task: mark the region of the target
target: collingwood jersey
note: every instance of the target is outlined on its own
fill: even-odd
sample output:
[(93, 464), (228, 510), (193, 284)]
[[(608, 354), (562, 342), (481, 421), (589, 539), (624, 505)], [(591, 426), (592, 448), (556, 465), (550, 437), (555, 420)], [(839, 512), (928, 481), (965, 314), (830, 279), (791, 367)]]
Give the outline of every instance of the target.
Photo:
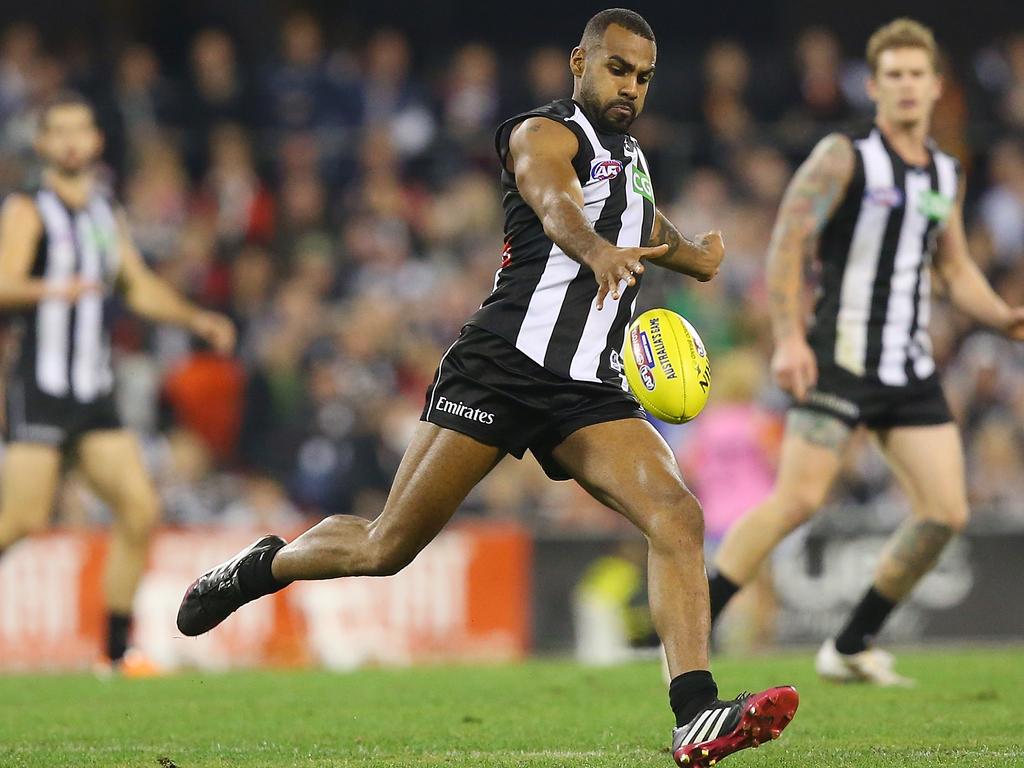
[(571, 129), (580, 144), (572, 163), (583, 191), (585, 216), (599, 235), (619, 246), (643, 246), (648, 243), (656, 211), (647, 163), (637, 142), (630, 135), (600, 132), (574, 100), (562, 99), (509, 119), (498, 128), (496, 146), (502, 167), (505, 248), (493, 291), (469, 322), (504, 338), (533, 360), (559, 376), (584, 381), (605, 382), (624, 387), (619, 356), (626, 329), (634, 309), (641, 276), (637, 276), (636, 285), (622, 288), (618, 302), (608, 294), (602, 311), (596, 309), (597, 284), (592, 270), (568, 257), (545, 233), (540, 219), (521, 197), (514, 177), (505, 166), (512, 128), (533, 115), (551, 119)]
[(111, 392), (113, 384), (106, 302), (118, 274), (118, 229), (111, 203), (103, 194), (96, 192), (82, 209), (68, 208), (53, 191), (44, 186), (32, 195), (44, 227), (31, 268), (31, 277), (59, 283), (75, 277), (101, 284), (101, 291), (84, 294), (73, 303), (60, 298), (47, 298), (19, 314), (23, 330), (20, 354), (13, 373), (20, 381), (47, 395), (87, 403)]
[(930, 310), (930, 267), (936, 243), (958, 195), (958, 162), (929, 143), (929, 163), (924, 166), (907, 165), (889, 145), (877, 127), (864, 137), (851, 137), (855, 150), (856, 168), (845, 197), (820, 236), (819, 253), (822, 271), (814, 322), (808, 341), (823, 364), (833, 364), (855, 375), (891, 386), (905, 386), (927, 379), (936, 372), (928, 326)]

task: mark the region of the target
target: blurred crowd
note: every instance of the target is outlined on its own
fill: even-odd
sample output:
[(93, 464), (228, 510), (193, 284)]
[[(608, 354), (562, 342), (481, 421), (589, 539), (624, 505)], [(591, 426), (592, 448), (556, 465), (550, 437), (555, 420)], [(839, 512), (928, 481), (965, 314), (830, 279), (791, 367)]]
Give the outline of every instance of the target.
[[(380, 510), (439, 357), (488, 292), (501, 257), (502, 218), (492, 132), (505, 116), (571, 93), (566, 46), (501, 57), (489, 44), (470, 42), (453, 51), (417, 50), (400, 30), (377, 29), (356, 47), (336, 47), (330, 30), (312, 16), (298, 12), (282, 21), (277, 49), (249, 58), (223, 28), (197, 29), (184, 66), (173, 67), (146, 44), (128, 41), (117, 50), (47, 46), (31, 25), (11, 24), (0, 35), (0, 192), (34, 181), (32, 142), (37, 107), (60, 88), (73, 86), (94, 99), (106, 137), (105, 168), (125, 207), (139, 247), (153, 268), (192, 299), (230, 314), (240, 328), (238, 355), (220, 359), (176, 329), (150, 326), (119, 310), (114, 328), (120, 405), (126, 423), (140, 432), (171, 523), (288, 523), (339, 512), (373, 516)], [(780, 197), (795, 166), (827, 130), (864, 124), (871, 116), (859, 51), (844, 51), (831, 31), (812, 27), (789, 50), (755, 50), (733, 40), (710, 41), (704, 51), (663, 54), (644, 115), (633, 128), (649, 159), (659, 205), (685, 233), (723, 229), (729, 254), (719, 278), (704, 285), (658, 269), (647, 273), (640, 303), (667, 306), (687, 316), (701, 331), (715, 364), (712, 404), (695, 423), (664, 431), (707, 510), (712, 537), (769, 487), (785, 402), (766, 376), (771, 343), (764, 285), (764, 254)], [(946, 83), (933, 134), (963, 162), (969, 180), (968, 223), (973, 254), (1006, 299), (1024, 304), (1024, 36), (1022, 31), (945, 66)], [(1024, 352), (940, 306), (931, 328), (951, 403), (964, 430), (970, 492), (979, 519), (1024, 524)], [(548, 483), (533, 461), (508, 459), (472, 494), (462, 514), (518, 519), (539, 529), (609, 530), (624, 524), (569, 483)], [(852, 453), (836, 498), (884, 519), (902, 504), (874, 449), (863, 439)], [(61, 501), (62, 515), (77, 521), (101, 514), (72, 477)]]

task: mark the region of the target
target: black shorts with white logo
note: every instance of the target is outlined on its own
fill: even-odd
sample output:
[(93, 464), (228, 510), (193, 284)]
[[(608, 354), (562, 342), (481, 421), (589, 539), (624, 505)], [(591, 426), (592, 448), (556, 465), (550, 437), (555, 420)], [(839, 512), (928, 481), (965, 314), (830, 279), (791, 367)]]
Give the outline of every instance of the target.
[(432, 383), (427, 390), (425, 407), (420, 419), (467, 435), (521, 459), (527, 449), (533, 453), (550, 478), (565, 481), (570, 476), (551, 455), (552, 450), (574, 432), (586, 426), (628, 418), (645, 418), (644, 412), (630, 393), (610, 384), (566, 379), (544, 369), (503, 338), (477, 327), (464, 326), (455, 343), (442, 358)]
[(792, 409), (825, 413), (842, 421), (852, 428), (861, 423), (870, 429), (886, 429), (896, 427), (936, 425), (952, 422), (952, 417), (937, 374), (922, 381), (904, 386), (890, 386), (874, 380), (859, 377), (837, 366), (825, 365), (820, 368), (817, 383), (802, 403), (793, 403)]
[(90, 402), (80, 402), (71, 396), (57, 397), (41, 391), (34, 383), (16, 375), (6, 383), (5, 438), (8, 442), (39, 443), (61, 448), (70, 448), (83, 434), (93, 431), (122, 429), (112, 394), (102, 395)]

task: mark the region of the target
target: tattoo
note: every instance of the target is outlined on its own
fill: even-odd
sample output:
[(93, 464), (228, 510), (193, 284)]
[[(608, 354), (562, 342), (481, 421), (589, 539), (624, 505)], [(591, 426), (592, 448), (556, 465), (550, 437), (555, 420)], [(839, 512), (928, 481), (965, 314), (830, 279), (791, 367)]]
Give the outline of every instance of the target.
[(787, 417), (786, 426), (787, 433), (794, 434), (815, 445), (827, 448), (837, 453), (841, 452), (845, 447), (852, 432), (851, 428), (841, 420), (829, 415), (819, 412), (800, 409), (790, 410)]
[(854, 170), (854, 151), (849, 139), (836, 133), (823, 139), (793, 177), (782, 201), (769, 248), (766, 279), (774, 334), (777, 339), (802, 330), (802, 296), (804, 259), (813, 250), (817, 237), (841, 201)]
[(934, 566), (945, 547), (955, 534), (950, 526), (930, 520), (906, 520), (893, 534), (886, 546), (879, 564), (875, 580), (875, 588), (890, 600), (901, 600), (910, 592), (920, 579)]
[(657, 210), (650, 239), (648, 243), (649, 246), (657, 246), (663, 244), (669, 244), (669, 251), (661, 258), (666, 259), (674, 255), (681, 246), (694, 249), (701, 248), (698, 244), (681, 233), (661, 212)]
[(660, 257), (650, 261), (664, 267), (699, 278), (705, 277), (704, 272), (700, 269), (699, 256), (705, 253), (704, 247), (682, 234), (660, 211), (656, 212), (651, 234), (647, 245), (653, 247), (666, 244), (670, 247), (667, 253)]

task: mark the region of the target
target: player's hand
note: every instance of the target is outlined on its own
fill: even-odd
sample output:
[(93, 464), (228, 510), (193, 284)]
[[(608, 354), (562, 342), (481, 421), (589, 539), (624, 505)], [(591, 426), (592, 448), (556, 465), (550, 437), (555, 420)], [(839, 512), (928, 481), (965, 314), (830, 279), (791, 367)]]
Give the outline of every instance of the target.
[(695, 257), (692, 263), (692, 268), (688, 270), (688, 274), (702, 282), (706, 282), (712, 279), (717, 275), (722, 261), (725, 255), (725, 250), (723, 237), (721, 231), (715, 230), (698, 236), (697, 241), (699, 248), (694, 251)]
[(592, 270), (599, 287), (596, 299), (597, 310), (603, 309), (604, 301), (609, 294), (616, 300), (620, 299), (619, 284), (625, 280), (627, 287), (636, 284), (636, 276), (644, 272), (643, 259), (657, 258), (666, 254), (668, 250), (667, 244), (651, 247), (620, 247), (609, 245), (587, 258), (586, 263)]
[(795, 333), (777, 342), (771, 363), (771, 370), (774, 381), (780, 388), (789, 393), (799, 402), (803, 401), (808, 391), (816, 385), (818, 373), (815, 354), (801, 334)]
[(204, 340), (218, 353), (224, 355), (229, 355), (234, 351), (236, 340), (236, 333), (235, 326), (229, 318), (219, 313), (208, 311), (199, 311), (193, 318), (189, 329), (198, 337)]
[(1024, 341), (1024, 307), (1012, 307), (1004, 329), (1005, 335), (1014, 340), (1019, 341)]
[(98, 281), (76, 277), (68, 279), (48, 286), (45, 293), (45, 298), (55, 298), (73, 303), (83, 296), (89, 293), (98, 293), (102, 290), (102, 286)]

